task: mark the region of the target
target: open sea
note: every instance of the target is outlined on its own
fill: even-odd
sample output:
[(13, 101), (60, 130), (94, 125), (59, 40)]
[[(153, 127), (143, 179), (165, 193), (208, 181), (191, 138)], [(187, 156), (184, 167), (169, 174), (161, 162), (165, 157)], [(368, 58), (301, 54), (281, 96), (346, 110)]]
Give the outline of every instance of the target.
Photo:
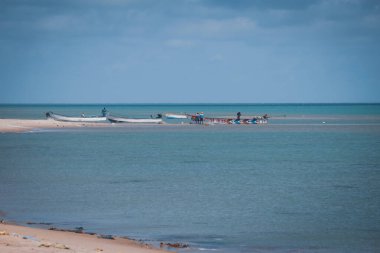
[(26, 133), (0, 133), (0, 215), (7, 220), (25, 224), (29, 222), (51, 223), (55, 227), (70, 229), (83, 226), (85, 231), (131, 237), (156, 245), (162, 242), (190, 244), (190, 248), (179, 251), (192, 253), (207, 252), (235, 253), (240, 252), (314, 252), (351, 253), (380, 252), (380, 104), (141, 104), (109, 105), (46, 105), (0, 105), (0, 118), (42, 119), (47, 111), (73, 116), (82, 114), (98, 115), (104, 106), (112, 114), (120, 116), (143, 117), (167, 112), (182, 113), (204, 112), (206, 116), (235, 116), (239, 110), (243, 116), (270, 114), (269, 125), (191, 125), (173, 121), (168, 125), (98, 128), (39, 130)]

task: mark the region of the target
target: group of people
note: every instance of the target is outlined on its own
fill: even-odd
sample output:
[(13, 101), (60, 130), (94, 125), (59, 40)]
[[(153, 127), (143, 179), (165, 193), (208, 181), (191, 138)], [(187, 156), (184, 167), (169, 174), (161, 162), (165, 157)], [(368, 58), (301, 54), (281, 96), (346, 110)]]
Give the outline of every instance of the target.
[(195, 115), (193, 120), (194, 120), (196, 124), (203, 124), (204, 122), (204, 114), (202, 111), (201, 113), (197, 112)]
[[(199, 113), (198, 111), (193, 117), (192, 115), (192, 120), (195, 121), (196, 124), (203, 124), (204, 122), (204, 113), (202, 112)], [(241, 116), (241, 112), (239, 112), (238, 111), (236, 120), (239, 120), (240, 121)]]

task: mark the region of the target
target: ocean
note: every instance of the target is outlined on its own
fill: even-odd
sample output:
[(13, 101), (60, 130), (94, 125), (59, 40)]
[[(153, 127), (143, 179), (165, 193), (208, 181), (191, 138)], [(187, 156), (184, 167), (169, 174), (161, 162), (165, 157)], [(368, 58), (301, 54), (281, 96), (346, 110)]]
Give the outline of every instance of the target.
[(186, 113), (204, 112), (206, 116), (235, 116), (239, 110), (243, 116), (270, 114), (268, 125), (192, 125), (173, 122), (168, 125), (103, 128), (89, 128), (50, 130), (38, 130), (27, 133), (0, 133), (0, 213), (5, 219), (23, 224), (46, 222), (60, 228), (84, 227), (85, 231), (131, 237), (155, 245), (164, 242), (190, 244), (183, 252), (316, 252), (380, 252), (380, 104), (146, 104), (94, 105), (0, 105), (0, 118), (17, 118), (42, 119), (47, 111), (70, 115), (98, 115), (104, 106), (112, 114), (120, 116), (141, 117), (167, 112)]

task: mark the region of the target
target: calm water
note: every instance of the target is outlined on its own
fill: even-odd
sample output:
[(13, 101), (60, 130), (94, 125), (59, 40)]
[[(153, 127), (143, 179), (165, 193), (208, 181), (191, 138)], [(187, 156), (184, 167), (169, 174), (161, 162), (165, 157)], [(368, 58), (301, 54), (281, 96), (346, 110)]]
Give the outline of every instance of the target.
[[(156, 244), (161, 241), (189, 243), (192, 248), (183, 252), (211, 251), (226, 252), (380, 252), (380, 105), (265, 105), (106, 105), (113, 114), (132, 116), (144, 116), (160, 112), (189, 112), (203, 111), (208, 115), (235, 115), (238, 110), (245, 115), (269, 114), (276, 117), (266, 126), (203, 126), (189, 125), (149, 126), (101, 129), (84, 129), (34, 132), (23, 134), (0, 134), (0, 210), (6, 213), (5, 219), (18, 221), (51, 222), (58, 227), (70, 228), (82, 226), (88, 231), (128, 236)], [(51, 105), (21, 106), (0, 106), (0, 118), (43, 118), (45, 111), (52, 111), (73, 116), (81, 113), (98, 114), (103, 105)]]

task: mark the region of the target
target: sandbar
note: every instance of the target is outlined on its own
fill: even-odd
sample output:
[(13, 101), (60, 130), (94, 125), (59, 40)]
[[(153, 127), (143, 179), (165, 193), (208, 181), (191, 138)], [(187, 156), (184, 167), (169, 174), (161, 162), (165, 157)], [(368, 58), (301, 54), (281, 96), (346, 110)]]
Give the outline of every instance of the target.
[[(28, 132), (36, 130), (45, 129), (55, 129), (72, 128), (95, 127), (99, 128), (104, 127), (113, 127), (114, 124), (107, 122), (70, 122), (58, 121), (51, 119), (0, 119), (0, 133), (21, 133)], [(132, 124), (120, 124), (124, 126), (129, 125), (134, 125)], [(149, 125), (148, 123), (144, 125)]]
[(57, 253), (64, 252), (97, 253), (95, 252), (110, 253), (126, 252), (135, 253), (160, 253), (169, 252), (162, 249), (157, 249), (147, 244), (128, 239), (116, 237), (113, 240), (100, 238), (96, 235), (91, 235), (82, 233), (78, 233), (59, 231), (55, 231), (9, 224), (0, 223), (0, 252), (5, 253), (27, 253), (36, 252)]

